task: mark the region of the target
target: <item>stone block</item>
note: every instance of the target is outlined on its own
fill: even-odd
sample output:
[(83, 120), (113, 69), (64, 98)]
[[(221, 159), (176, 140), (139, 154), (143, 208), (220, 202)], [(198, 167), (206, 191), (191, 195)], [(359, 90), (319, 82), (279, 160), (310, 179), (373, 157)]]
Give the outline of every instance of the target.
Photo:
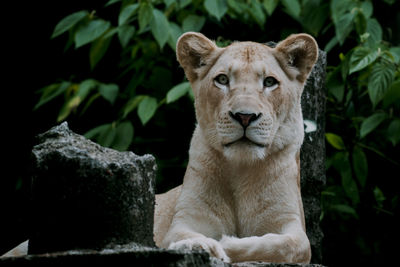
[(29, 254), (43, 253), (79, 249), (101, 249), (107, 246), (135, 242), (148, 246), (154, 246), (153, 235), (154, 187), (156, 166), (154, 157), (150, 155), (138, 156), (131, 152), (119, 152), (115, 150), (103, 147), (71, 131), (65, 122), (38, 136), (39, 143), (32, 149), (32, 208), (31, 229), (29, 245)]
[(305, 214), (307, 235), (310, 241), (312, 250), (312, 258), (311, 262), (318, 263), (322, 262), (322, 253), (321, 249), (323, 234), (319, 224), (321, 211), (320, 200), (321, 196), (321, 192), (326, 181), (325, 170), (325, 109), (326, 99), (325, 82), (327, 58), (325, 52), (320, 50), (318, 59), (308, 79), (304, 89), (301, 102), (302, 106), (303, 118), (305, 122), (305, 136), (300, 155), (301, 171), (301, 186), (303, 205)]

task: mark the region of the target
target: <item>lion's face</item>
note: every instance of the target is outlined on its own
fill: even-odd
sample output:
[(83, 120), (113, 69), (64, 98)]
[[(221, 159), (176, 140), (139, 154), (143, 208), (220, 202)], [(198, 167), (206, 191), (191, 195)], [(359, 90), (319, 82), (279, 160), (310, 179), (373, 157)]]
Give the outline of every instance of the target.
[[(183, 67), (195, 93), (196, 114), (201, 132), (208, 144), (217, 150), (222, 152), (225, 157), (238, 161), (254, 161), (262, 159), (268, 155), (293, 143), (298, 148), (301, 144), (304, 135), (300, 104), (300, 99), (304, 83), (317, 57), (317, 47), (314, 40), (307, 35), (292, 36), (281, 43), (274, 49), (262, 44), (250, 42), (240, 42), (234, 43), (226, 48), (217, 48), (212, 42), (202, 35), (195, 33), (187, 33), (179, 39), (177, 49), (178, 59)], [(311, 56), (306, 52), (312, 51)]]

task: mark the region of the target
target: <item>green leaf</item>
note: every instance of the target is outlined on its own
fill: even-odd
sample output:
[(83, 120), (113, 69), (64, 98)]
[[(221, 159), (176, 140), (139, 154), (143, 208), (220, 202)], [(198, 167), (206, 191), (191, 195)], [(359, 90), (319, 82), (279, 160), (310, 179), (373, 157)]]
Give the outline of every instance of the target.
[(340, 17), (336, 23), (335, 24), (335, 30), (336, 36), (340, 44), (343, 45), (347, 37), (353, 29), (354, 25), (353, 27), (354, 14), (352, 13), (347, 13)]
[(132, 98), (127, 102), (123, 108), (123, 113), (122, 118), (124, 118), (131, 112), (138, 107), (139, 103), (143, 100), (144, 97), (147, 97), (143, 95), (138, 95), (133, 98)]
[(182, 35), (183, 31), (182, 30), (176, 23), (170, 22), (170, 35), (168, 39), (168, 43), (171, 48), (175, 51), (176, 49), (176, 45), (178, 38)]
[(111, 25), (110, 22), (109, 22), (99, 19), (95, 20), (93, 20), (88, 23), (80, 28), (76, 33), (75, 36), (75, 48), (78, 48), (93, 41), (98, 38), (109, 29)]
[(143, 125), (145, 125), (154, 115), (156, 111), (158, 106), (156, 98), (148, 96), (145, 96), (139, 104), (138, 107), (138, 115)]
[(396, 105), (396, 104), (400, 106), (399, 101), (400, 103), (400, 80), (395, 80), (397, 81), (393, 82), (391, 86), (388, 90), (384, 97), (383, 102), (384, 107), (386, 108), (393, 104)]
[(105, 7), (109, 6), (115, 3), (122, 1), (123, 0), (109, 0), (105, 5)]
[(263, 11), (262, 5), (256, 0), (251, 0), (251, 3), (249, 8), (248, 9), (248, 10), (250, 14), (257, 23), (258, 24), (263, 28), (266, 20), (266, 16)]
[(205, 0), (204, 2), (204, 6), (208, 13), (213, 16), (217, 18), (217, 20), (222, 20), (220, 19), (224, 16), (228, 9), (227, 4), (225, 0), (217, 0), (219, 1), (211, 0)]
[(115, 101), (118, 95), (119, 89), (118, 85), (114, 84), (100, 84), (99, 87), (99, 92), (103, 97), (104, 98), (112, 104), (114, 104)]
[(341, 183), (343, 190), (347, 196), (351, 199), (353, 204), (355, 204), (359, 203), (359, 194), (357, 185), (352, 177), (352, 172), (350, 163), (349, 158), (349, 153), (347, 152), (338, 152), (333, 156), (332, 160), (332, 164), (336, 170), (336, 171), (340, 173), (341, 179)]
[(363, 121), (361, 125), (360, 132), (360, 138), (363, 138), (371, 132), (386, 118), (386, 114), (384, 113), (375, 113)]
[(400, 120), (398, 119), (394, 119), (390, 124), (387, 130), (387, 135), (389, 140), (392, 142), (393, 146), (397, 145), (399, 143), (400, 139)]
[(247, 3), (235, 0), (227, 0), (227, 4), (229, 8), (230, 8), (236, 13), (242, 15), (247, 8), (248, 8)]
[(113, 35), (117, 33), (120, 27), (114, 27), (116, 28), (111, 28), (101, 37), (105, 39), (108, 38), (112, 37)]
[(368, 19), (367, 22), (366, 29), (366, 33), (370, 34), (367, 40), (367, 44), (371, 47), (373, 47), (378, 44), (382, 41), (382, 29), (379, 23), (376, 19)]
[(355, 12), (354, 20), (354, 24), (357, 32), (360, 36), (364, 34), (366, 32), (367, 20), (363, 13), (359, 11), (360, 12)]
[(171, 89), (169, 91), (167, 94), (166, 100), (167, 104), (171, 103), (177, 100), (186, 94), (187, 94), (191, 87), (189, 82), (184, 82), (175, 86)]
[(352, 13), (348, 13), (339, 18), (339, 19), (335, 25), (335, 30), (336, 36), (340, 44), (343, 45), (347, 37), (353, 29), (354, 27), (353, 20), (354, 22), (354, 14)]
[(112, 38), (108, 38), (104, 37), (98, 39), (93, 42), (90, 49), (89, 56), (91, 69), (93, 70), (98, 63), (103, 57), (107, 51), (111, 42)]
[(51, 37), (52, 38), (54, 38), (62, 34), (67, 31), (74, 26), (80, 21), (87, 16), (88, 16), (89, 13), (88, 12), (84, 10), (85, 11), (80, 11), (69, 15), (63, 19), (57, 24)]
[(147, 25), (149, 25), (153, 18), (153, 7), (150, 3), (146, 1), (142, 1), (140, 4), (139, 12), (138, 14), (139, 32), (143, 32)]
[(336, 36), (334, 36), (326, 45), (324, 49), (324, 52), (325, 50), (328, 54), (330, 50), (338, 44), (338, 40)]
[(191, 31), (198, 32), (201, 30), (204, 25), (206, 20), (205, 17), (196, 15), (190, 14), (183, 20), (182, 26), (183, 32), (187, 32)]
[(349, 157), (349, 153), (347, 152), (341, 152), (335, 155), (336, 159), (334, 163), (333, 163), (336, 170), (340, 173), (341, 177), (341, 182), (343, 189), (347, 196), (351, 199), (353, 204), (355, 204), (359, 203), (360, 198), (359, 197), (359, 193), (357, 185), (352, 176), (351, 166), (350, 164)]
[(362, 12), (366, 18), (370, 18), (373, 12), (373, 6), (371, 2), (367, 1), (366, 2), (362, 2), (360, 7)]
[(163, 0), (163, 1), (167, 8), (168, 6), (168, 8), (172, 5), (177, 4), (177, 0)]
[(192, 3), (192, 0), (178, 0), (180, 5), (180, 9), (183, 9), (184, 8), (191, 3)]
[(85, 99), (89, 94), (91, 90), (95, 88), (97, 86), (97, 82), (96, 81), (91, 79), (87, 79), (80, 84), (77, 91), (74, 94), (74, 95), (67, 100), (62, 107), (57, 118), (57, 122), (58, 122), (62, 121), (68, 117), (70, 113), (78, 107)]
[(169, 37), (170, 31), (169, 23), (165, 15), (159, 10), (154, 8), (153, 13), (153, 18), (150, 24), (151, 28), (151, 32), (161, 48), (163, 48)]
[(129, 42), (132, 38), (135, 32), (135, 27), (130, 25), (123, 25), (119, 27), (118, 28), (118, 37), (122, 47), (125, 48), (128, 44)]
[(326, 139), (328, 142), (330, 144), (335, 148), (339, 150), (344, 150), (345, 148), (345, 146), (342, 138), (339, 136), (335, 134), (331, 133), (326, 133), (325, 135)]
[(97, 93), (91, 95), (89, 99), (86, 101), (85, 106), (81, 109), (80, 116), (82, 116), (92, 104), (93, 102), (101, 96), (100, 93), (97, 92)]
[(116, 130), (116, 135), (112, 144), (111, 147), (117, 150), (122, 151), (126, 151), (129, 147), (133, 140), (134, 132), (134, 128), (131, 122), (129, 121), (125, 121), (117, 125)]
[(347, 13), (352, 10), (356, 7), (358, 7), (356, 2), (353, 0), (331, 0), (330, 6), (333, 19), (336, 20), (342, 15), (345, 13)]
[(103, 132), (107, 130), (107, 128), (109, 128), (111, 124), (104, 124), (99, 126), (98, 126), (90, 130), (84, 134), (84, 137), (88, 139), (93, 139), (98, 136)]
[(195, 96), (193, 90), (189, 90), (188, 94), (190, 99), (193, 101), (195, 100)]
[(268, 15), (272, 15), (272, 14), (276, 8), (279, 2), (279, 0), (263, 0), (263, 5), (266, 10), (268, 14)]
[(394, 57), (394, 61), (398, 64), (400, 64), (400, 47), (391, 47), (389, 50), (389, 51), (392, 55)]
[(353, 0), (331, 0), (330, 3), (330, 7), (333, 21), (336, 23), (341, 16), (352, 11), (353, 9), (357, 7), (357, 3)]
[[(328, 18), (327, 14), (329, 13), (329, 3), (322, 3), (318, 0), (311, 0), (307, 1), (303, 8), (301, 15), (302, 18), (300, 22), (307, 29), (314, 35), (318, 35), (320, 31), (325, 24), (325, 23)], [(338, 42), (336, 36), (335, 37), (334, 41)]]
[(342, 80), (345, 81), (346, 81), (349, 73), (350, 65), (350, 61), (352, 53), (352, 51), (348, 53), (347, 52), (346, 56), (342, 54), (340, 54), (341, 62), (339, 66), (340, 66), (341, 70)]
[(365, 187), (368, 173), (368, 165), (367, 158), (364, 152), (360, 147), (356, 146), (355, 146), (353, 150), (352, 158), (353, 162), (353, 166), (354, 172), (359, 182), (362, 187)]
[(58, 84), (52, 84), (41, 89), (42, 93), (42, 95), (38, 103), (34, 106), (33, 110), (35, 110), (42, 106), (44, 104), (50, 101), (63, 93), (71, 86), (71, 82), (62, 82), (61, 84), (57, 83)]
[(127, 22), (129, 18), (133, 16), (135, 14), (139, 7), (139, 4), (137, 3), (128, 5), (125, 7), (124, 8), (119, 15), (118, 20), (118, 25), (122, 25)]
[(342, 204), (334, 204), (336, 205), (332, 205), (329, 207), (333, 210), (340, 211), (338, 212), (345, 213), (351, 215), (355, 218), (357, 219), (359, 218), (357, 213), (355, 209), (348, 205)]
[(117, 132), (117, 130), (114, 124), (116, 123), (112, 123), (107, 125), (109, 126), (107, 127), (105, 127), (101, 133), (100, 131), (100, 133), (97, 139), (96, 139), (99, 144), (105, 147), (111, 147), (111, 146), (115, 139)]
[(97, 86), (97, 82), (95, 80), (91, 79), (87, 79), (80, 83), (78, 90), (76, 94), (77, 95), (82, 99), (80, 100), (84, 100), (90, 92), (92, 90)]
[(72, 110), (76, 109), (80, 104), (82, 101), (81, 97), (77, 95), (74, 95), (74, 96), (68, 99), (68, 101), (66, 101), (60, 110), (60, 111), (57, 118), (57, 122), (60, 122), (64, 120), (68, 117)]
[(378, 49), (372, 49), (365, 47), (357, 47), (352, 54), (350, 60), (350, 67), (349, 74), (359, 71), (370, 65), (372, 63), (378, 58), (379, 53)]
[(371, 101), (374, 107), (382, 100), (393, 82), (395, 77), (395, 72), (396, 70), (394, 65), (389, 62), (385, 61), (379, 61), (373, 65), (371, 73), (369, 77), (368, 84), (368, 93)]
[(85, 99), (90, 93), (97, 85), (97, 81), (96, 81), (92, 79), (87, 79), (79, 84), (79, 86), (75, 93), (65, 102), (60, 111), (57, 118), (57, 122), (59, 122), (65, 120), (74, 109), (75, 111), (78, 107)]
[(376, 186), (373, 191), (375, 199), (377, 203), (378, 207), (382, 208), (383, 207), (383, 203), (386, 199), (386, 198), (380, 188)]
[(291, 16), (296, 19), (300, 17), (299, 16), (301, 11), (301, 6), (299, 0), (281, 0), (282, 3), (285, 8), (285, 11)]
[(345, 84), (342, 79), (341, 70), (340, 66), (334, 69), (336, 70), (330, 72), (327, 77), (326, 85), (328, 89), (330, 94), (331, 94), (335, 97), (338, 102), (342, 102), (343, 100), (345, 88)]
[(340, 44), (342, 45), (351, 31), (353, 30), (354, 26), (353, 22), (354, 20), (355, 12), (352, 12), (352, 9), (356, 7), (355, 1), (349, 0), (332, 0), (330, 5), (332, 17), (334, 23), (336, 36)]

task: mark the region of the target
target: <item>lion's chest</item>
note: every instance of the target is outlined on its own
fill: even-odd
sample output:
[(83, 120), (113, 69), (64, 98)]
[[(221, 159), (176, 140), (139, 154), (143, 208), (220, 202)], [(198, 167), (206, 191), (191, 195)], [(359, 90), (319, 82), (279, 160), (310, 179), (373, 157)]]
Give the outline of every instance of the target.
[(252, 184), (244, 185), (233, 191), (232, 204), (233, 213), (235, 224), (235, 235), (239, 237), (256, 236), (261, 236), (268, 233), (280, 233), (283, 222), (289, 220), (293, 217), (298, 215), (299, 211), (298, 198), (298, 191), (295, 185), (282, 179), (278, 179), (267, 184)]

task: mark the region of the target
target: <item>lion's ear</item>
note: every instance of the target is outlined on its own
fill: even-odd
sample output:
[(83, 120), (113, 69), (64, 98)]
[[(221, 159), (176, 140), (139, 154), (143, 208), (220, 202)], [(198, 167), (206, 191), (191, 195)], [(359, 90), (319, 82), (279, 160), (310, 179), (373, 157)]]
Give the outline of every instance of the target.
[(210, 40), (202, 34), (193, 32), (187, 32), (180, 37), (177, 42), (177, 49), (176, 47), (177, 58), (179, 62), (183, 68), (189, 81), (195, 80), (198, 76), (198, 69), (208, 64), (208, 60), (211, 55), (218, 47)]
[(290, 74), (303, 83), (307, 78), (313, 67), (318, 57), (318, 46), (314, 38), (307, 34), (294, 34), (277, 44), (276, 48), (277, 54), (277, 58), (280, 62), (281, 65), (288, 74)]

